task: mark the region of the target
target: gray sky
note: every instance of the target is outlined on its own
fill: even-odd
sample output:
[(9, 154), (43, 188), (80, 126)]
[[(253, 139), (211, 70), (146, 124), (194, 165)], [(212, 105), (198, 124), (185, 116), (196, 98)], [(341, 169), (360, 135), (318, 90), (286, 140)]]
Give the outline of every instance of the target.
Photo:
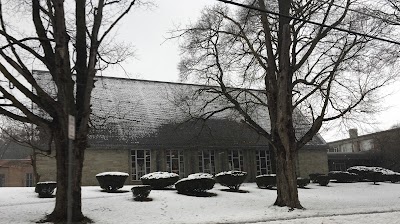
[[(156, 6), (149, 8), (143, 8), (135, 9), (125, 20), (123, 24), (119, 29), (117, 38), (134, 45), (135, 53), (135, 57), (127, 61), (123, 66), (128, 75), (121, 71), (119, 71), (117, 76), (153, 80), (176, 82), (179, 77), (177, 66), (179, 59), (178, 40), (171, 40), (165, 41), (168, 36), (168, 31), (172, 30), (177, 26), (184, 26), (197, 20), (203, 7), (207, 5), (211, 5), (217, 2), (216, 0), (153, 0)], [(364, 134), (377, 131), (386, 130), (395, 124), (400, 123), (400, 93), (398, 85), (393, 85), (384, 92), (393, 93), (385, 98), (383, 104), (387, 109), (376, 116), (376, 125), (365, 130), (359, 130), (359, 134)], [(330, 128), (328, 132), (321, 133), (326, 140), (330, 141), (348, 137), (347, 133), (341, 132), (335, 128)]]

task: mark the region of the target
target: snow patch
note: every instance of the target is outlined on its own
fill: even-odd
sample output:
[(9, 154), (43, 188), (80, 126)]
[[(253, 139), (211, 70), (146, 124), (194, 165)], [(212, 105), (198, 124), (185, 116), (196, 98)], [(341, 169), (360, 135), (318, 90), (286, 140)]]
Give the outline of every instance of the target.
[(103, 172), (98, 174), (97, 173), (96, 177), (101, 176), (129, 176), (129, 174), (124, 172)]
[(179, 176), (178, 174), (166, 172), (152, 172), (154, 173), (150, 173), (142, 176), (141, 179), (159, 179), (170, 178)]

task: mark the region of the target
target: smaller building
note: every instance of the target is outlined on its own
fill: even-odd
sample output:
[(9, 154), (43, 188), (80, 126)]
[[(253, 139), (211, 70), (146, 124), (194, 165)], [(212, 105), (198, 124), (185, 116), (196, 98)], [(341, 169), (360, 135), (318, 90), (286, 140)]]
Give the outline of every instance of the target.
[(328, 163), (330, 171), (344, 171), (348, 168), (354, 166), (378, 166), (394, 170), (395, 171), (400, 171), (399, 158), (400, 160), (400, 128), (396, 128), (383, 131), (359, 136), (357, 129), (349, 129), (349, 138), (331, 142), (328, 143), (329, 147), (328, 154)]
[(28, 147), (22, 146), (14, 142), (10, 141), (0, 141), (0, 187), (29, 187), (34, 186), (34, 174), (32, 165), (30, 157), (32, 150)]

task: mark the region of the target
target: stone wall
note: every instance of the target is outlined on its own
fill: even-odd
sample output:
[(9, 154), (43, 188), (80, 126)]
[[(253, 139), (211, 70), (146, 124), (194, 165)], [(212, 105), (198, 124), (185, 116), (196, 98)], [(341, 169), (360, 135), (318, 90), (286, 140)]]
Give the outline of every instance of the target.
[[(130, 174), (131, 170), (130, 165), (130, 149), (126, 148), (118, 149), (90, 149), (86, 150), (83, 172), (82, 185), (98, 185), (95, 175), (102, 172), (115, 171), (125, 172)], [(327, 150), (319, 149), (303, 149), (299, 151), (297, 160), (298, 164), (297, 168), (298, 176), (307, 177), (311, 173), (328, 173), (328, 167)], [(55, 159), (47, 157), (38, 157), (38, 171), (41, 176), (40, 181), (56, 180), (55, 163)], [(255, 149), (243, 150), (243, 170), (248, 172), (248, 176), (247, 181), (251, 182), (255, 181), (255, 176), (257, 175)], [(198, 167), (199, 162), (197, 149), (186, 149), (184, 153), (185, 167), (185, 176), (192, 173), (199, 172)], [(166, 171), (165, 150), (159, 150), (151, 149), (151, 172), (160, 171)], [(228, 157), (228, 149), (218, 149), (215, 154), (215, 163), (216, 173), (223, 171), (229, 170)], [(139, 184), (141, 181), (133, 181), (129, 176), (125, 183), (126, 185), (133, 184)], [(274, 166), (272, 169), (275, 170)]]
[(327, 150), (319, 149), (302, 149), (298, 151), (298, 155), (297, 162), (298, 162), (297, 167), (298, 176), (301, 177), (305, 178), (309, 178), (309, 174), (314, 173), (322, 173), (326, 174), (329, 172), (328, 167), (328, 165)]
[[(89, 149), (85, 151), (85, 158), (83, 171), (82, 178), (82, 185), (98, 185), (96, 174), (103, 172), (115, 171), (126, 172), (130, 172), (129, 163), (129, 151), (125, 149)], [(37, 155), (37, 166), (38, 172), (40, 176), (40, 181), (50, 181), (48, 180), (56, 181), (56, 165), (54, 157), (48, 157)], [(128, 177), (126, 184), (130, 184)]]

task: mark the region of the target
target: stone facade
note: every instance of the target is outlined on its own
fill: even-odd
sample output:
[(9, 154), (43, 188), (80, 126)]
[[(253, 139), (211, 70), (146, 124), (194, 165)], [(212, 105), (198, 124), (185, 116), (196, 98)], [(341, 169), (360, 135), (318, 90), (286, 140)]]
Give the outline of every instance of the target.
[[(149, 172), (164, 171), (172, 172), (168, 168), (167, 161), (166, 150), (162, 149), (128, 148), (110, 149), (90, 148), (85, 151), (85, 157), (82, 181), (82, 185), (99, 185), (95, 177), (98, 173), (111, 171), (128, 172), (130, 176), (125, 183), (128, 184), (137, 184), (141, 183), (139, 178), (134, 179), (132, 163), (131, 150), (149, 150), (151, 159)], [(254, 147), (245, 149), (241, 148), (220, 149), (212, 149), (215, 153), (213, 174), (232, 169), (233, 164), (230, 164), (229, 158), (229, 154), (235, 151), (240, 151), (242, 158), (240, 170), (248, 172), (248, 177), (246, 181), (254, 183), (256, 175), (270, 173), (275, 173), (274, 161), (272, 153), (261, 147)], [(297, 172), (299, 177), (307, 178), (310, 173), (328, 173), (327, 155), (325, 150), (311, 149), (303, 149), (299, 151), (297, 159)], [(181, 177), (185, 177), (191, 173), (204, 172), (199, 165), (201, 158), (199, 154), (202, 150), (195, 148), (183, 149), (183, 173), (180, 173)], [(55, 159), (51, 157), (38, 156), (37, 168), (42, 181), (56, 180)], [(269, 159), (264, 161), (257, 155), (260, 151), (267, 152)], [(257, 165), (264, 162), (264, 170), (261, 170)]]
[(17, 160), (0, 160), (0, 187), (17, 187), (34, 186), (34, 180), (33, 169), (31, 165), (31, 160), (27, 159), (21, 159)]
[(313, 149), (304, 149), (299, 151), (298, 156), (297, 172), (299, 177), (308, 178), (310, 173), (322, 173), (326, 174), (329, 172), (328, 165), (328, 159), (326, 151)]

